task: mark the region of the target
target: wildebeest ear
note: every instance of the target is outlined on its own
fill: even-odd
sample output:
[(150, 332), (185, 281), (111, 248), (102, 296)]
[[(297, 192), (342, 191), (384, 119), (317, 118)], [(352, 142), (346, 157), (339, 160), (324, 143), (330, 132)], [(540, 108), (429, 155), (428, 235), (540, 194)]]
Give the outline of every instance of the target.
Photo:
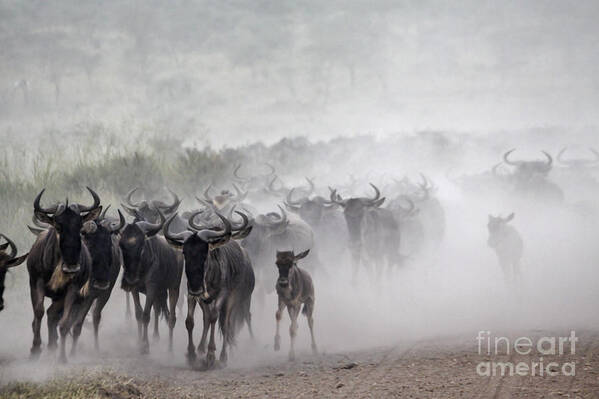
[(49, 224), (53, 226), (54, 224), (54, 218), (51, 216), (47, 214), (40, 212), (35, 212), (35, 218), (41, 222), (44, 223)]
[(514, 219), (515, 215), (515, 214), (513, 211), (510, 215), (505, 218), (505, 221), (506, 223), (509, 222)]
[(5, 267), (8, 268), (15, 267), (21, 264), (27, 259), (28, 255), (28, 253), (24, 255), (23, 256), (11, 259), (6, 263)]
[(46, 230), (35, 228), (29, 225), (27, 225), (28, 228), (31, 233), (36, 236), (40, 236), (38, 235), (45, 231)]
[(295, 255), (294, 259), (296, 260), (296, 261), (304, 258), (309, 254), (310, 250), (309, 249), (305, 251), (300, 253), (301, 254)]
[(89, 222), (87, 221), (92, 221), (98, 218), (102, 211), (102, 206), (99, 206), (99, 207), (92, 210), (83, 217), (82, 223)]

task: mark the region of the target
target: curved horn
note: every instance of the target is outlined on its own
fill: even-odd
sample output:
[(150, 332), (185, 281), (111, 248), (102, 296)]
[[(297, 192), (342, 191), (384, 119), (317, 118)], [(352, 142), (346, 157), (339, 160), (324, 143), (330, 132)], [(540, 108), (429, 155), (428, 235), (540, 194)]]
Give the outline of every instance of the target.
[(88, 212), (93, 210), (99, 207), (101, 202), (99, 197), (97, 193), (89, 187), (85, 188), (89, 191), (93, 198), (94, 203), (90, 206), (86, 206), (79, 204), (77, 204), (80, 212)]
[(108, 227), (108, 229), (111, 233), (115, 233), (119, 231), (125, 226), (126, 222), (124, 215), (123, 215), (120, 210), (121, 209), (117, 210), (119, 217), (119, 221), (118, 225), (114, 226), (112, 222)]
[(557, 160), (560, 164), (567, 165), (571, 164), (573, 162), (564, 159), (563, 156), (567, 149), (567, 147), (565, 147), (561, 149), (557, 155)]
[(56, 213), (58, 208), (58, 205), (54, 205), (53, 207), (49, 208), (42, 208), (40, 205), (40, 201), (42, 196), (45, 191), (45, 188), (43, 188), (36, 197), (34, 201), (34, 211), (37, 212), (42, 213), (47, 215)]
[(106, 215), (106, 214), (108, 210), (111, 206), (111, 204), (108, 204), (101, 213), (98, 219), (100, 220), (100, 221), (105, 219)]
[(207, 188), (204, 191), (203, 195), (205, 200), (211, 203), (213, 202), (213, 198), (210, 196), (209, 192), (212, 187), (212, 184), (209, 184)]
[(553, 159), (551, 155), (547, 152), (546, 151), (542, 151), (542, 153), (546, 156), (548, 161), (547, 162), (546, 167), (545, 165), (545, 170), (547, 170), (547, 171), (551, 170), (553, 163)]
[(240, 188), (234, 183), (232, 184), (237, 194), (237, 195), (234, 200), (236, 202), (242, 202), (247, 197), (248, 193), (246, 190), (246, 192), (242, 192)]
[(41, 228), (41, 229), (45, 229), (49, 228), (50, 225), (41, 221), (37, 218), (35, 212), (32, 217), (32, 221), (35, 226)]
[(371, 202), (375, 202), (379, 200), (381, 195), (380, 191), (373, 183), (369, 183), (372, 188), (374, 189), (375, 193), (375, 197), (371, 199), (368, 200)]
[(342, 200), (344, 199), (338, 194), (337, 195), (337, 190), (332, 188), (333, 187), (329, 187), (330, 193), (330, 199), (331, 203), (333, 203), (339, 205), (343, 207), (346, 205), (346, 200)]
[(306, 197), (309, 197), (315, 190), (315, 185), (313, 179), (311, 179), (307, 177), (305, 177), (306, 181), (307, 181), (309, 186), (307, 192)]
[(15, 244), (9, 238), (3, 234), (0, 233), (0, 237), (4, 238), (9, 245), (11, 249), (11, 253), (7, 255), (11, 258), (10, 259), (14, 258), (17, 254), (17, 248)]
[(236, 214), (240, 215), (243, 221), (241, 226), (233, 226), (233, 224), (231, 221), (232, 229), (233, 229), (237, 231), (241, 231), (246, 229), (249, 225), (250, 224), (249, 219), (244, 213), (237, 211), (235, 211)]
[(137, 208), (141, 206), (141, 203), (135, 203), (132, 201), (132, 197), (133, 193), (139, 189), (139, 187), (136, 187), (131, 190), (130, 190), (125, 199), (127, 203), (130, 207)]
[(240, 162), (235, 168), (233, 172), (234, 178), (235, 176), (238, 180), (246, 182), (246, 181), (250, 180), (250, 179), (243, 177), (238, 174), (240, 169), (242, 165)]
[(170, 205), (164, 203), (159, 201), (153, 201), (152, 203), (155, 208), (161, 208), (165, 214), (171, 214), (175, 212), (178, 208), (181, 202), (181, 201), (175, 192), (168, 188), (165, 189), (171, 194), (171, 195), (173, 199), (173, 203)]
[(201, 210), (193, 213), (192, 213), (188, 219), (188, 226), (192, 229), (196, 231), (204, 230), (209, 228), (206, 226), (199, 225), (195, 224), (194, 219), (205, 211)]
[[(220, 218), (224, 225), (224, 231), (216, 231), (208, 229), (205, 229), (197, 233), (196, 233), (199, 238), (208, 243), (213, 244), (218, 243), (222, 245), (230, 239), (232, 231), (232, 226), (228, 219), (219, 213), (217, 211), (216, 215)], [(224, 238), (226, 240), (223, 242)]]
[(37, 228), (27, 225), (27, 227), (32, 234), (36, 236), (38, 236), (43, 232), (47, 230)]
[(301, 200), (294, 201), (292, 197), (294, 192), (295, 188), (292, 188), (287, 194), (286, 199), (286, 203), (292, 207), (299, 207), (301, 206), (303, 201)]
[(167, 221), (162, 228), (164, 236), (169, 242), (173, 244), (178, 246), (182, 246), (185, 241), (192, 235), (196, 233), (190, 231), (186, 231), (174, 234), (169, 232), (170, 225), (174, 218), (178, 216), (178, 212), (169, 217)]
[(503, 156), (504, 162), (509, 165), (513, 166), (517, 166), (521, 164), (521, 162), (519, 161), (510, 161), (509, 159), (509, 155), (515, 151), (517, 149), (513, 148), (505, 153)]
[(140, 227), (146, 236), (150, 237), (158, 233), (162, 228), (166, 220), (164, 215), (160, 209), (156, 209), (160, 217), (160, 222), (154, 224), (146, 221), (139, 221), (135, 223), (138, 227)]

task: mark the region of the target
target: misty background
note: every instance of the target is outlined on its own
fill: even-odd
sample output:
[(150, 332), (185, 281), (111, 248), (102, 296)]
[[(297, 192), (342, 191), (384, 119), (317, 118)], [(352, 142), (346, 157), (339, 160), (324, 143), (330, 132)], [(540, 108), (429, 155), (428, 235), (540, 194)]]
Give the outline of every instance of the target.
[[(350, 284), (349, 257), (327, 266), (329, 278), (316, 277), (316, 338), (325, 353), (450, 334), (476, 335), (477, 330), (597, 328), (598, 278), (598, 168), (581, 173), (555, 165), (548, 179), (564, 190), (564, 203), (548, 205), (493, 186), (487, 179), (504, 152), (517, 146), (514, 159), (543, 159), (541, 149), (554, 155), (569, 145), (568, 157), (593, 158), (587, 147), (598, 146), (599, 60), (599, 3), (592, 1), (510, 1), (502, 2), (398, 1), (209, 2), (185, 1), (35, 1), (0, 2), (0, 230), (17, 242), (21, 254), (35, 241), (25, 226), (31, 219), (33, 197), (46, 186), (44, 201), (89, 201), (84, 186), (94, 187), (113, 213), (129, 190), (140, 185), (150, 195), (164, 198), (166, 185), (183, 197), (182, 211), (198, 207), (195, 199), (209, 184), (228, 189), (235, 164), (243, 164), (242, 175), (260, 174), (269, 161), (286, 186), (305, 185), (304, 176), (314, 177), (319, 195), (328, 196), (327, 186), (354, 186), (343, 195), (370, 195), (369, 182), (375, 182), (390, 199), (395, 194), (392, 181), (407, 176), (416, 181), (422, 171), (434, 181), (448, 221), (445, 239), (436, 253), (415, 261), (380, 287)], [(0, 316), (0, 336), (15, 336), (14, 340), (0, 340), (0, 352), (17, 361), (0, 372), (0, 381), (28, 377), (31, 311), (27, 274), (23, 266), (7, 277), (6, 308)], [(513, 224), (522, 234), (525, 245), (523, 288), (517, 294), (505, 287), (495, 255), (487, 245), (487, 215), (517, 213)], [(100, 332), (105, 357), (136, 355), (134, 326), (124, 321), (124, 295), (117, 285), (106, 308)], [(245, 355), (246, 331), (236, 355), (250, 363), (272, 360), (275, 296), (253, 307), (258, 345)], [(182, 366), (185, 341), (184, 315), (177, 316), (175, 359), (163, 360), (165, 339), (152, 347), (152, 360)], [(92, 354), (90, 330), (82, 334), (83, 355)], [(307, 349), (307, 328), (301, 319), (299, 341)], [(274, 199), (260, 208), (273, 211), (281, 201)]]

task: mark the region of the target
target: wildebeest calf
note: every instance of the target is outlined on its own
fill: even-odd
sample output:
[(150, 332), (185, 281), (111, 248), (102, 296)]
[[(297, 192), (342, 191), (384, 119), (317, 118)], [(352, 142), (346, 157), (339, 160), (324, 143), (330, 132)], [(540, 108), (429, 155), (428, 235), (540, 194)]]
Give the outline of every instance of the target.
[(489, 215), (488, 227), (489, 233), (488, 245), (495, 250), (497, 256), (505, 278), (507, 282), (511, 282), (519, 278), (520, 268), (520, 264), (523, 252), (523, 242), (521, 236), (515, 228), (507, 224), (514, 219), (514, 212), (505, 218)]
[(279, 276), (276, 285), (276, 289), (278, 296), (278, 309), (276, 313), (276, 331), (274, 348), (277, 352), (280, 348), (280, 340), (279, 327), (283, 312), (286, 306), (291, 320), (290, 331), (290, 346), (289, 359), (293, 361), (295, 357), (294, 346), (294, 342), (297, 331), (297, 319), (302, 303), (303, 307), (302, 313), (307, 317), (311, 335), (313, 353), (317, 354), (317, 346), (315, 341), (313, 329), (314, 289), (311, 277), (307, 272), (297, 266), (297, 261), (307, 256), (310, 250), (307, 250), (297, 255), (290, 251), (277, 251), (276, 264), (279, 270)]

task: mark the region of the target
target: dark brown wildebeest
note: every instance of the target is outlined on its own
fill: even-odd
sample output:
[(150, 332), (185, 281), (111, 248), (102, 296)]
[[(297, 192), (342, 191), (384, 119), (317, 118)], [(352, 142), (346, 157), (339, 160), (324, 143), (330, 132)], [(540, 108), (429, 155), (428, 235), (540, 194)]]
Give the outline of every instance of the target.
[(31, 249), (27, 262), (34, 319), (32, 324), (33, 334), (32, 357), (37, 357), (41, 352), (41, 338), (40, 333), (41, 323), (44, 313), (44, 300), (46, 296), (52, 299), (52, 304), (48, 309), (48, 349), (56, 348), (58, 336), (56, 330), (57, 324), (61, 335), (60, 360), (66, 363), (66, 340), (73, 320), (72, 311), (81, 289), (89, 278), (91, 270), (91, 257), (86, 246), (82, 241), (80, 232), (84, 223), (96, 219), (102, 210), (99, 196), (88, 187), (94, 201), (90, 207), (77, 204), (60, 203), (49, 208), (41, 208), (40, 201), (45, 190), (41, 191), (34, 200), (35, 218), (51, 226), (47, 231), (41, 232)]
[(190, 231), (175, 233), (169, 232), (169, 227), (175, 215), (171, 216), (163, 228), (164, 236), (173, 247), (182, 249), (185, 260), (185, 270), (188, 287), (188, 314), (186, 320), (186, 327), (188, 331), (188, 359), (192, 362), (197, 358), (193, 341), (194, 315), (196, 304), (199, 304), (203, 312), (203, 334), (197, 351), (204, 353), (206, 346), (206, 338), (210, 327), (210, 334), (206, 363), (210, 367), (214, 364), (216, 347), (215, 340), (215, 327), (217, 320), (223, 339), (220, 361), (225, 364), (227, 360), (227, 346), (234, 345), (236, 334), (246, 322), (253, 338), (251, 326), (251, 296), (256, 282), (250, 259), (245, 250), (234, 240), (243, 238), (251, 232), (247, 217), (237, 211), (244, 219), (244, 224), (233, 234), (231, 223), (228, 219), (217, 213), (224, 226), (224, 230), (195, 225), (193, 221), (195, 214), (189, 218)]
[(489, 247), (493, 248), (496, 253), (497, 257), (505, 278), (506, 282), (511, 283), (518, 280), (520, 276), (520, 264), (523, 253), (523, 242), (521, 237), (517, 230), (512, 226), (508, 224), (514, 219), (515, 214), (512, 213), (504, 219), (500, 216), (496, 217), (489, 215), (488, 224), (489, 235), (488, 242)]
[[(176, 322), (176, 307), (178, 299), (183, 267), (183, 257), (170, 247), (163, 237), (156, 234), (162, 230), (165, 219), (163, 214), (159, 211), (160, 223), (154, 223), (139, 221), (128, 224), (122, 231), (119, 244), (123, 257), (123, 265), (124, 271), (121, 288), (132, 293), (138, 327), (138, 337), (141, 343), (141, 354), (149, 353), (148, 328), (152, 307), (154, 308), (156, 320), (161, 312), (168, 321), (169, 329), (169, 351), (172, 351), (173, 332)], [(140, 301), (139, 293), (147, 295), (143, 310)], [(154, 332), (157, 337), (157, 321)]]
[(309, 249), (297, 255), (292, 251), (277, 251), (276, 258), (276, 265), (279, 272), (279, 276), (276, 285), (276, 290), (278, 297), (278, 308), (276, 314), (276, 331), (274, 347), (275, 351), (280, 350), (280, 338), (279, 329), (283, 310), (287, 307), (291, 322), (289, 331), (290, 335), (290, 344), (289, 359), (294, 360), (295, 356), (294, 343), (298, 328), (297, 321), (301, 306), (303, 305), (302, 312), (307, 318), (311, 336), (313, 354), (317, 354), (317, 347), (314, 336), (313, 325), (313, 316), (315, 296), (313, 282), (308, 272), (302, 269), (297, 266), (297, 261), (308, 256)]
[[(7, 243), (0, 245), (0, 311), (4, 310), (4, 305), (3, 294), (5, 289), (5, 285), (4, 285), (6, 274), (9, 268), (15, 267), (23, 263), (27, 259), (28, 253), (17, 258), (17, 247), (9, 238), (2, 234), (0, 234), (0, 237), (4, 239)], [(10, 253), (5, 252), (10, 245)]]
[(376, 186), (370, 183), (375, 192), (375, 198), (357, 197), (344, 199), (333, 189), (330, 195), (331, 200), (344, 208), (344, 215), (349, 233), (349, 249), (352, 255), (353, 273), (352, 282), (356, 283), (359, 266), (363, 261), (363, 247), (366, 256), (375, 264), (375, 271), (377, 279), (381, 278), (383, 266), (386, 260), (388, 267), (388, 271), (392, 272), (392, 266), (401, 264), (404, 258), (399, 254), (400, 238), (400, 232), (398, 223), (391, 211), (380, 207), (385, 200)]
[(134, 193), (140, 189), (138, 186), (128, 193), (125, 199), (127, 205), (121, 204), (124, 210), (136, 219), (135, 221), (147, 221), (153, 223), (157, 223), (160, 219), (159, 210), (163, 213), (168, 216), (176, 212), (181, 202), (177, 194), (167, 188), (168, 191), (172, 198), (172, 205), (159, 200), (142, 200), (138, 202), (134, 202), (132, 198)]
[(81, 232), (84, 241), (91, 255), (92, 263), (90, 277), (80, 293), (82, 299), (78, 302), (74, 312), (73, 335), (73, 343), (71, 356), (75, 355), (77, 344), (85, 318), (91, 307), (95, 303), (93, 311), (94, 343), (95, 349), (99, 351), (98, 332), (102, 311), (109, 299), (121, 268), (121, 252), (119, 248), (117, 234), (125, 225), (125, 219), (119, 209), (119, 222), (104, 221), (99, 218), (93, 221), (84, 222)]

